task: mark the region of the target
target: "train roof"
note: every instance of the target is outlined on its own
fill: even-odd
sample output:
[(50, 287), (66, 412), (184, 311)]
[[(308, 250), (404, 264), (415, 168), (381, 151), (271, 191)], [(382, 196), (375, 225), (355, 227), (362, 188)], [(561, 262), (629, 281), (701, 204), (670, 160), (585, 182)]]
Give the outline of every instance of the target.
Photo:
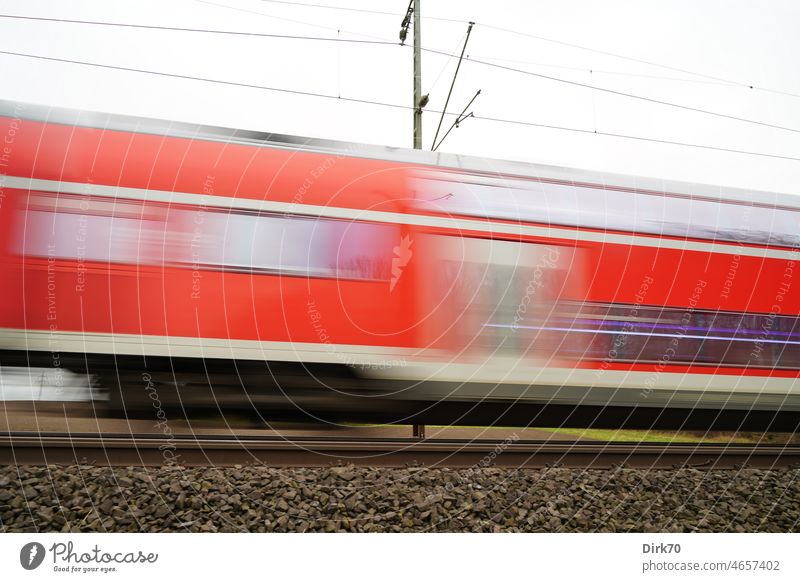
[(570, 183), (576, 183), (635, 192), (668, 193), (687, 197), (725, 201), (735, 201), (800, 210), (800, 197), (789, 194), (669, 180), (587, 170), (536, 163), (504, 160), (404, 148), (338, 141), (159, 119), (63, 108), (0, 99), (0, 116), (75, 126), (249, 145), (376, 159), (427, 167), (436, 167), (499, 176), (509, 176)]

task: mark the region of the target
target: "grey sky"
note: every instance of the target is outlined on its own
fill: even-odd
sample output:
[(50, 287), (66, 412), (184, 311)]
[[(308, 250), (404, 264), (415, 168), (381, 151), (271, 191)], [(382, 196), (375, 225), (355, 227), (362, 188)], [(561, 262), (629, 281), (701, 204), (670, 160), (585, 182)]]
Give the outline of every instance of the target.
[[(800, 37), (796, 33), (800, 5), (790, 2), (657, 0), (561, 1), (422, 1), (422, 15), (476, 21), (467, 54), (541, 74), (800, 129), (800, 98), (741, 87), (497, 30), (490, 25), (800, 95), (800, 71), (793, 56), (800, 54)], [(411, 105), (412, 51), (401, 47), (129, 29), (0, 19), (0, 49), (407, 105)], [(306, 136), (403, 146), (411, 144), (411, 112), (368, 105), (0, 55), (0, 97), (37, 103), (253, 129)], [(459, 112), (478, 88), (483, 92), (471, 109), (478, 115), (800, 157), (800, 134), (689, 112), (466, 62), (461, 69), (449, 110)], [(470, 119), (451, 133), (441, 150), (488, 157), (524, 160), (689, 181), (799, 193), (800, 161), (779, 160)], [(0, 1), (0, 13), (298, 35), (396, 40), (407, 0), (344, 0), (338, 5), (397, 13), (397, 17), (252, 0), (188, 0), (169, 2)], [(431, 92), (430, 110), (442, 108), (456, 60), (429, 53), (423, 55), (423, 92)], [(467, 24), (423, 19), (423, 46), (457, 53)], [(429, 148), (439, 115), (424, 114), (424, 147)]]

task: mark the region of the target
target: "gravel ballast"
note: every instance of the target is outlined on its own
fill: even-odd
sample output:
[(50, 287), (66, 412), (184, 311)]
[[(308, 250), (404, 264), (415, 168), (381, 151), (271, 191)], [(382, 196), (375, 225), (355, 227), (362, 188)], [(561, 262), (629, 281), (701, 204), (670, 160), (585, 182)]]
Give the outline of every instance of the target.
[(800, 470), (700, 470), (696, 469), (656, 470), (618, 468), (611, 470), (588, 470), (563, 468), (529, 469), (372, 468), (348, 466), (320, 468), (271, 468), (262, 466), (129, 468), (86, 466), (0, 466), (0, 530), (7, 532), (116, 532), (125, 531), (238, 532), (428, 532), (614, 532), (788, 532), (800, 530)]

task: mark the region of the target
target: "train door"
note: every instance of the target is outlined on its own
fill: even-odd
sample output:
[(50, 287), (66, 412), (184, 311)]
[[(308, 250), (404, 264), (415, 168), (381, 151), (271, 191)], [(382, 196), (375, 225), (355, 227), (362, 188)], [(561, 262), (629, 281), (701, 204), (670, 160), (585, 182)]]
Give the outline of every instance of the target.
[(421, 291), (427, 311), (427, 347), (438, 350), (451, 361), (477, 363), (489, 360), (505, 360), (540, 365), (556, 365), (581, 349), (574, 344), (574, 334), (564, 334), (565, 330), (573, 325), (565, 301), (574, 290), (569, 287), (576, 284), (575, 250), (564, 246), (467, 237), (428, 235), (425, 242), (428, 276), (424, 277)]

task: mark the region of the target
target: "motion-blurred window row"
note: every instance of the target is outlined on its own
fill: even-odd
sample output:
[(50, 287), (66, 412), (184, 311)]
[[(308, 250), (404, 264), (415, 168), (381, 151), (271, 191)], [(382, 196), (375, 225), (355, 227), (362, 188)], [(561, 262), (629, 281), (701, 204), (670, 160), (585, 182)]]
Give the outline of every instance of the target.
[(580, 184), (564, 184), (537, 180), (435, 171), (418, 172), (418, 206), (432, 212), (609, 231), (634, 232), (683, 238), (694, 238), (795, 247), (800, 245), (800, 211), (779, 207), (727, 199), (704, 199), (657, 192), (633, 192), (612, 187), (602, 188)]
[(390, 266), (387, 260), (399, 239), (397, 228), (389, 225), (300, 216), (192, 207), (117, 199), (112, 201), (76, 196), (41, 193), (31, 197), (16, 237), (16, 249), (19, 254), (34, 257), (144, 265), (187, 266), (191, 268), (384, 281), (390, 278)]

